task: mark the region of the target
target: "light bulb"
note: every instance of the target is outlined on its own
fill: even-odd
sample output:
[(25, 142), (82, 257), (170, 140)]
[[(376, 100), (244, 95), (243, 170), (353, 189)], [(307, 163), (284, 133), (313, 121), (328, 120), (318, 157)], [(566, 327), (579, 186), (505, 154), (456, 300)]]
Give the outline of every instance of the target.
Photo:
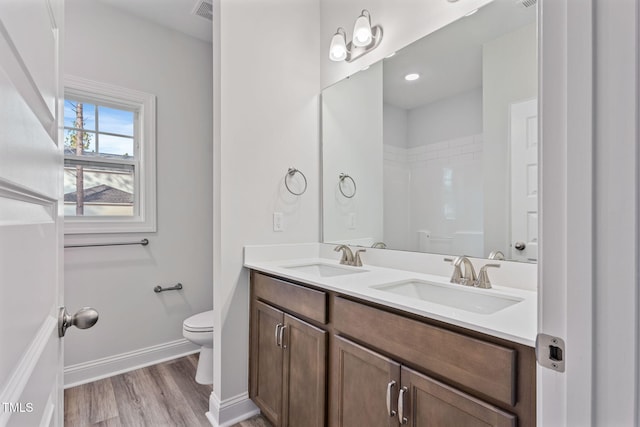
[(362, 14), (358, 17), (355, 23), (353, 33), (353, 45), (358, 47), (362, 47), (366, 46), (370, 44), (372, 40), (372, 33), (368, 11), (363, 10)]
[(347, 55), (346, 41), (344, 33), (340, 32), (339, 28), (332, 38), (330, 46), (329, 58), (333, 61), (341, 61), (346, 59)]
[(419, 79), (420, 75), (417, 73), (410, 73), (406, 75), (404, 77), (406, 81), (414, 81), (418, 79)]

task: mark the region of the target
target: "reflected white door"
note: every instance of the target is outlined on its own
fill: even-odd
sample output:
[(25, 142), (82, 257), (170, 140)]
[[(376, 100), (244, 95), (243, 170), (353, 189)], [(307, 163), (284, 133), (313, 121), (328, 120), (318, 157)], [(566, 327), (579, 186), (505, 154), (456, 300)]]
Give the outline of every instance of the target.
[(62, 341), (58, 338), (57, 313), (62, 301), (61, 273), (62, 269), (62, 227), (59, 204), (62, 191), (62, 153), (59, 144), (58, 108), (61, 91), (59, 68), (62, 34), (63, 0), (0, 1), (0, 426), (62, 426)]
[(537, 99), (512, 104), (510, 108), (510, 138), (511, 160), (511, 229), (510, 254), (509, 258), (522, 261), (536, 261), (538, 257), (538, 126)]

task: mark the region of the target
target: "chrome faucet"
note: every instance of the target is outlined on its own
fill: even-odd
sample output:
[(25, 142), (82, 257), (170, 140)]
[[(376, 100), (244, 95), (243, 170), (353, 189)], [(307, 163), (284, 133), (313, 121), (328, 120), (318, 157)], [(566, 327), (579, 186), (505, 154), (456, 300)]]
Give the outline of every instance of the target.
[(448, 258), (443, 259), (447, 262), (452, 262), (454, 267), (454, 271), (450, 280), (451, 283), (460, 284), (470, 286), (475, 286), (476, 280), (477, 282), (477, 277), (473, 266), (469, 259), (465, 256), (459, 256), (453, 259)]
[(492, 288), (490, 281), (487, 271), (487, 268), (491, 267), (496, 268), (500, 268), (500, 264), (486, 264), (481, 268), (476, 281), (473, 286), (481, 288), (488, 289)]
[(360, 254), (367, 251), (365, 249), (361, 249), (356, 251), (355, 256), (349, 247), (344, 244), (342, 244), (335, 247), (333, 250), (337, 252), (342, 251), (342, 256), (340, 260), (340, 264), (359, 267), (363, 265)]

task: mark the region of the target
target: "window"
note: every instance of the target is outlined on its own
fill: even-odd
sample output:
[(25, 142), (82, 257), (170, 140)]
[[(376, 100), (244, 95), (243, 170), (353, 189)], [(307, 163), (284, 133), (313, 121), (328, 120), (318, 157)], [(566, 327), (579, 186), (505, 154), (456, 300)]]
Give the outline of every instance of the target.
[(65, 80), (64, 125), (64, 209), (66, 234), (129, 232), (156, 232), (155, 193), (155, 99), (153, 95), (78, 78), (67, 76)]

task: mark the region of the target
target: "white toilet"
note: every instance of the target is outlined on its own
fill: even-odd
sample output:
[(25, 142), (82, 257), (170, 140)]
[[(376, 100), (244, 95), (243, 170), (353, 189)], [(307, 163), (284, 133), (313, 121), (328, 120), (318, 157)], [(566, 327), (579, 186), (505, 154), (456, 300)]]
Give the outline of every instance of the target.
[(183, 337), (201, 347), (200, 355), (195, 378), (196, 382), (203, 384), (213, 384), (213, 325), (214, 321), (213, 310), (199, 313), (188, 318), (183, 322)]

